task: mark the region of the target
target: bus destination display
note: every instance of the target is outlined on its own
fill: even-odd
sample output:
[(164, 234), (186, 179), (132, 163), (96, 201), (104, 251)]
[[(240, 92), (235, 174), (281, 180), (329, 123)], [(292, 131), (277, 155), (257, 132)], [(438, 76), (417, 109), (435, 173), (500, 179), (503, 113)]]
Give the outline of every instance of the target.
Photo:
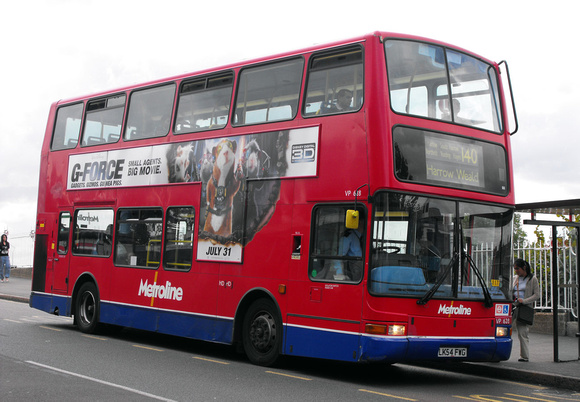
[(425, 147), (426, 179), (462, 185), (484, 187), (483, 151), (480, 145), (457, 139), (449, 138), (442, 138), (431, 133), (425, 134)]

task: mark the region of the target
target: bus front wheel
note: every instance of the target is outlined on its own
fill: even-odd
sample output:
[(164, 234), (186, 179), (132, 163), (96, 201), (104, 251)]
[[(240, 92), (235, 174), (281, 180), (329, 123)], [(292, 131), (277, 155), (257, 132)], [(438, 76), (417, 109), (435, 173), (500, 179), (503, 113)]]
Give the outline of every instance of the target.
[(93, 333), (97, 330), (99, 314), (99, 299), (96, 286), (92, 282), (87, 282), (81, 286), (76, 300), (75, 317), (75, 322), (82, 333)]
[(265, 299), (260, 299), (253, 302), (250, 306), (244, 317), (243, 326), (243, 342), (244, 350), (250, 361), (254, 364), (265, 366), (270, 366), (274, 364), (279, 357), (282, 343), (282, 324), (276, 307), (272, 301)]

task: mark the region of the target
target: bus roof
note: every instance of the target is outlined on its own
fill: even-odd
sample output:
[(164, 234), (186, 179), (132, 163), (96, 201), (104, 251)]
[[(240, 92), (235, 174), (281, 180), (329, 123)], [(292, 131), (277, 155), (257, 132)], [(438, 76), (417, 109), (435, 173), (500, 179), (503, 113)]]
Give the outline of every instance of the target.
[(201, 76), (221, 71), (233, 70), (248, 66), (267, 62), (272, 60), (285, 58), (323, 50), (345, 45), (364, 42), (374, 37), (385, 38), (396, 38), (422, 41), (436, 44), (447, 47), (453, 48), (462, 52), (468, 53), (481, 59), (490, 64), (497, 64), (493, 62), (469, 51), (447, 43), (423, 37), (405, 34), (379, 31), (378, 31), (358, 37), (322, 44), (315, 45), (305, 48), (262, 57), (204, 69), (162, 78), (154, 80), (101, 91), (90, 94), (60, 100), (54, 103), (59, 105), (76, 102), (91, 98), (96, 98), (110, 94), (124, 92), (137, 88), (152, 86), (164, 83), (181, 80), (195, 76)]

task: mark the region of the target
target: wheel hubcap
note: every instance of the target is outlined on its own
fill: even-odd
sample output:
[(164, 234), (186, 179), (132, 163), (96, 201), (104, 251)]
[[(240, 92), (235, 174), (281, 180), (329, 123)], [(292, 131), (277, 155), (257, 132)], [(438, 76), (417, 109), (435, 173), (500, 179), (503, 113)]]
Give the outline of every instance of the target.
[(276, 325), (272, 316), (266, 313), (261, 313), (255, 317), (250, 328), (250, 336), (251, 342), (257, 351), (266, 352), (271, 349), (273, 344), (275, 343), (276, 335)]
[(93, 294), (88, 292), (84, 294), (83, 293), (80, 311), (80, 316), (84, 324), (90, 324), (94, 318), (95, 306), (95, 300)]

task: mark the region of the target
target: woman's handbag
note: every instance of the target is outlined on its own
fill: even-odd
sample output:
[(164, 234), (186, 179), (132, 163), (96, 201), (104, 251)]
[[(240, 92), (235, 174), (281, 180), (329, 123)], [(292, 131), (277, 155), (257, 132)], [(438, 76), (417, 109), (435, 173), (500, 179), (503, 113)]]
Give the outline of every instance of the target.
[[(514, 310), (514, 315), (516, 320), (521, 323), (528, 325), (533, 325), (534, 315), (534, 308), (528, 306), (524, 304), (518, 304)], [(517, 278), (515, 284), (516, 289), (519, 289), (519, 282)]]
[(517, 306), (516, 319), (519, 322), (528, 325), (533, 325), (534, 317), (534, 309), (524, 304), (520, 304), (522, 305)]

